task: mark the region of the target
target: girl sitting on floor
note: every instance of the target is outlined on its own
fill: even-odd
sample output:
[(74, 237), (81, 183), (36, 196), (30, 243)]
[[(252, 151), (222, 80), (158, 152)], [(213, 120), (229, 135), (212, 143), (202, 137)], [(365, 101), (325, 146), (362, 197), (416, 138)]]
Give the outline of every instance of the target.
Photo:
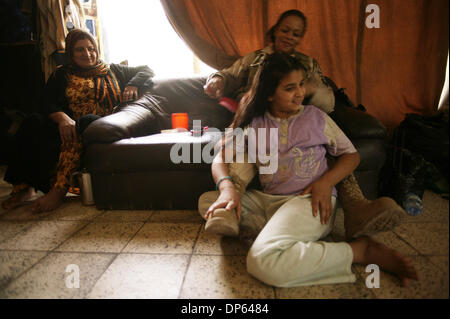
[[(238, 231), (256, 235), (247, 256), (247, 269), (250, 274), (268, 284), (280, 287), (355, 282), (355, 276), (351, 270), (351, 264), (377, 264), (380, 268), (399, 276), (402, 285), (407, 285), (410, 279), (418, 280), (417, 272), (409, 260), (393, 250), (369, 237), (364, 236), (349, 242), (327, 242), (319, 240), (329, 234), (333, 225), (337, 194), (335, 185), (352, 173), (359, 163), (359, 155), (350, 141), (332, 120), (322, 111), (311, 105), (302, 105), (305, 92), (303, 67), (294, 57), (281, 53), (275, 53), (267, 58), (257, 75), (252, 88), (238, 110), (231, 127), (253, 129), (258, 139), (261, 132), (266, 140), (266, 150), (256, 150), (256, 154), (270, 153), (269, 128), (278, 129), (278, 166), (276, 171), (261, 175), (262, 164), (256, 160), (262, 191), (251, 189), (242, 193), (242, 187), (234, 185), (223, 156), (224, 150), (213, 161), (212, 172), (219, 191), (204, 193), (199, 200), (199, 211), (208, 221), (210, 229), (222, 234), (229, 234), (230, 224), (239, 219)], [(334, 165), (328, 166), (326, 154), (336, 157)], [(249, 135), (247, 146), (250, 154), (252, 140)], [(266, 129), (265, 134), (257, 129)]]

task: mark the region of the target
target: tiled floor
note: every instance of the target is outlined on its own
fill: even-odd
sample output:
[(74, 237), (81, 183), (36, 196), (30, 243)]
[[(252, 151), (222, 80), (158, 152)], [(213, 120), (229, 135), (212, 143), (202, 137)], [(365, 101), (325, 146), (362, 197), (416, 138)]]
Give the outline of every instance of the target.
[[(246, 249), (237, 240), (204, 233), (203, 222), (196, 211), (100, 211), (93, 207), (83, 206), (78, 197), (69, 197), (62, 207), (54, 212), (34, 215), (24, 206), (8, 212), (0, 210), (0, 298), (189, 298), (297, 298), (449, 298), (449, 202), (428, 190), (424, 197), (425, 211), (418, 217), (408, 217), (407, 222), (390, 232), (381, 233), (375, 238), (411, 257), (418, 270), (420, 279), (407, 288), (401, 288), (396, 278), (382, 271), (380, 278), (380, 288), (367, 289), (365, 282), (368, 274), (363, 266), (353, 266), (357, 279), (356, 283), (282, 289), (265, 285), (247, 274), (245, 264)], [(339, 210), (332, 239), (339, 240), (343, 233), (343, 215)], [(7, 198), (11, 188), (8, 184), (0, 182), (0, 201)], [(73, 286), (79, 272), (79, 288)]]

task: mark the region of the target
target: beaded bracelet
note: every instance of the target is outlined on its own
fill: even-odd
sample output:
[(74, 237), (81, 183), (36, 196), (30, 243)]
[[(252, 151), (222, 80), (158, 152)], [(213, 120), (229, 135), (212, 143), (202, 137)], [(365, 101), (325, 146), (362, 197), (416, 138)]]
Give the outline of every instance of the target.
[(223, 176), (225, 177), (221, 177), (218, 181), (217, 180), (216, 187), (217, 192), (219, 189), (219, 185), (223, 180), (228, 179), (231, 181), (232, 181), (232, 180), (231, 176)]

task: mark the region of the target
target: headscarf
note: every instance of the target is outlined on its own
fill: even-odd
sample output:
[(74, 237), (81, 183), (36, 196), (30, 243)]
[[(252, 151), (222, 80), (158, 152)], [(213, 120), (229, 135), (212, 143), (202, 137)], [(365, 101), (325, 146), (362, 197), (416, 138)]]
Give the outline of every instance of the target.
[(98, 103), (109, 109), (111, 109), (122, 102), (122, 95), (120, 87), (116, 77), (108, 65), (101, 60), (97, 58), (97, 64), (89, 68), (82, 68), (75, 64), (73, 60), (73, 53), (75, 45), (79, 40), (88, 39), (93, 45), (98, 57), (99, 53), (97, 43), (93, 36), (90, 33), (80, 29), (73, 29), (67, 36), (65, 41), (66, 45), (67, 69), (70, 74), (86, 78), (91, 77), (94, 79), (96, 98)]

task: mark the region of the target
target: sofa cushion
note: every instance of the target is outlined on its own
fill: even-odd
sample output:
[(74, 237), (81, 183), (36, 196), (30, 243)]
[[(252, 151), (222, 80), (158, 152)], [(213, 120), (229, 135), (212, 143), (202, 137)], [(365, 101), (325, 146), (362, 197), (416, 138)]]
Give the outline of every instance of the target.
[(201, 120), (201, 125), (206, 126), (213, 127), (223, 131), (232, 121), (234, 114), (224, 107), (219, 104), (217, 100), (209, 98), (204, 92), (203, 87), (205, 85), (206, 77), (189, 77), (191, 78), (168, 79), (158, 79), (154, 80), (154, 86), (149, 93), (165, 97), (167, 101), (164, 106), (164, 110), (167, 114), (164, 121), (164, 129), (171, 128), (171, 114), (183, 112), (188, 113), (189, 119), (189, 129), (192, 129), (193, 120)]
[(122, 173), (127, 172), (168, 171), (182, 171), (186, 170), (201, 171), (206, 171), (210, 173), (210, 165), (212, 161), (214, 153), (214, 146), (223, 134), (219, 133), (206, 133), (201, 136), (194, 136), (189, 132), (180, 132), (178, 133), (167, 133), (157, 134), (134, 138), (123, 139), (113, 143), (102, 143), (93, 145), (87, 149), (85, 155), (86, 167), (91, 173), (106, 172)]
[[(85, 147), (95, 143), (112, 143), (119, 140), (134, 137), (145, 136), (151, 134), (159, 133), (161, 129), (161, 125), (160, 122), (153, 112), (144, 107), (137, 105), (130, 105), (122, 108), (120, 112), (114, 113), (96, 120), (89, 125), (83, 132), (83, 143)], [(147, 101), (147, 97), (144, 97), (139, 100), (140, 104), (143, 100)]]
[(334, 120), (343, 131), (352, 141), (356, 139), (386, 139), (387, 135), (387, 129), (379, 120), (365, 112), (359, 110), (348, 106), (336, 105), (335, 110), (328, 115)]

